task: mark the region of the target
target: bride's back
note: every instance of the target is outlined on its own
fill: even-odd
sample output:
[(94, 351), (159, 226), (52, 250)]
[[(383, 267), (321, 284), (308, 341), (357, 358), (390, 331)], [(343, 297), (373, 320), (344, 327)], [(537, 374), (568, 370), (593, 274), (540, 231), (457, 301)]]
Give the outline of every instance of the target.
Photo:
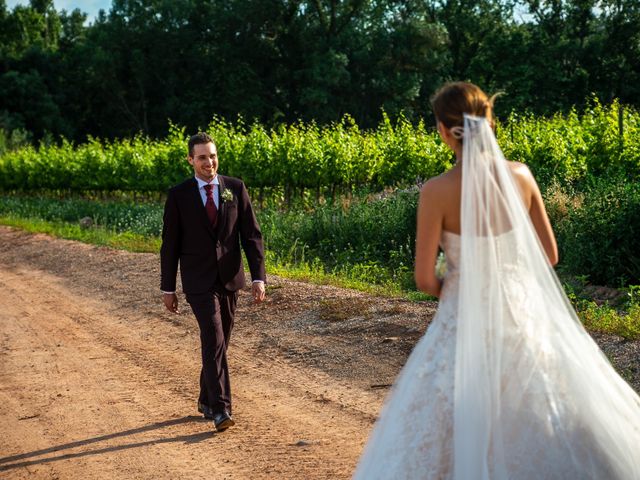
[[(437, 189), (437, 204), (433, 205), (433, 208), (438, 208), (441, 212), (443, 230), (457, 234), (461, 234), (461, 209), (462, 187), (462, 169), (459, 162), (455, 167), (430, 181), (432, 188)], [(518, 162), (507, 162), (510, 171), (518, 187), (526, 210), (530, 211), (533, 202), (534, 190), (534, 179), (526, 165)]]
[[(417, 287), (422, 291), (439, 297), (441, 284), (433, 272), (443, 230), (464, 235), (461, 228), (462, 176), (463, 165), (464, 125), (465, 116), (485, 118), (493, 125), (493, 100), (475, 85), (463, 82), (458, 82), (444, 86), (431, 100), (441, 138), (454, 152), (458, 161), (451, 170), (430, 180), (423, 186), (420, 197), (416, 238), (416, 259), (415, 278)], [(551, 265), (557, 264), (557, 246), (538, 186), (526, 165), (507, 161), (507, 165), (528, 214)], [(486, 185), (488, 194), (497, 196), (481, 200), (485, 205), (477, 207), (486, 209), (485, 224), (477, 226), (475, 233), (481, 236), (494, 236), (513, 230), (512, 216), (507, 213), (514, 205), (502, 201), (504, 187), (510, 189), (511, 180), (502, 175), (490, 174), (478, 180), (491, 183)], [(512, 194), (505, 198), (513, 198)]]

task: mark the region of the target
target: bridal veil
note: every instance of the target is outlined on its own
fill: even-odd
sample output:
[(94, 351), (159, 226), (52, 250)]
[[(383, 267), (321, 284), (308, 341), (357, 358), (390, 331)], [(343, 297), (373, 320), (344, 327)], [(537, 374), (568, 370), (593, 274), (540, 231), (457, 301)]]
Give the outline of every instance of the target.
[(640, 398), (616, 372), (582, 326), (555, 275), (535, 231), (508, 162), (503, 157), (487, 119), (465, 115), (463, 133), (461, 219), (461, 235), (443, 231), (440, 243), (447, 256), (448, 272), (444, 282), (439, 307), (426, 334), (419, 340), (392, 389), (366, 446), (353, 478), (360, 480), (441, 480), (445, 479), (468, 480), (640, 480)]
[(458, 480), (494, 480), (526, 478), (607, 479), (640, 479), (640, 398), (616, 372), (580, 323), (545, 255), (508, 165), (486, 118), (465, 115), (463, 139), (460, 268), (454, 387), (453, 477)]

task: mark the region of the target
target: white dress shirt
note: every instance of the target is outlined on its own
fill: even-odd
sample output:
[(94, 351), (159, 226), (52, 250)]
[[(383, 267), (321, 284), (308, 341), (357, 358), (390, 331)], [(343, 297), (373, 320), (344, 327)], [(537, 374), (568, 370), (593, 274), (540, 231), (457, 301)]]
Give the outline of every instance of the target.
[(209, 184), (213, 186), (213, 198), (216, 209), (219, 209), (219, 180), (217, 174), (210, 183), (208, 183), (201, 179), (197, 177), (195, 177), (197, 181), (199, 189), (199, 192), (203, 202), (203, 205), (206, 205), (207, 196), (206, 191), (204, 187)]

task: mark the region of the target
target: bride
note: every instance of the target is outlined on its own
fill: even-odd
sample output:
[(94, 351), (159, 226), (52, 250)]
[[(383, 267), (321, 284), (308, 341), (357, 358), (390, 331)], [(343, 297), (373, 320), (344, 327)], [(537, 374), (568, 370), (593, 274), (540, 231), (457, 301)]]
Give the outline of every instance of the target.
[[(417, 344), (400, 375), (373, 430), (353, 478), (358, 479), (570, 479), (640, 479), (640, 398), (618, 375), (579, 322), (552, 269), (558, 260), (556, 243), (537, 184), (526, 165), (505, 160), (492, 131), (492, 100), (474, 84), (459, 82), (446, 85), (434, 95), (432, 102), (442, 139), (457, 155), (456, 167), (424, 184), (420, 197), (416, 246), (416, 284), (420, 290), (440, 297), (439, 309), (424, 337)], [(433, 272), (440, 245), (445, 252), (447, 271), (442, 281)]]

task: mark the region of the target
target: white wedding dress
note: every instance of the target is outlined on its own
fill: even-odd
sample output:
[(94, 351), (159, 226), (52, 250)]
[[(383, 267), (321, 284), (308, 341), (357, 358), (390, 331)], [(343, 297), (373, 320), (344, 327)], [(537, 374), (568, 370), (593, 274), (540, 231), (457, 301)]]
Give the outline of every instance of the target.
[(640, 480), (640, 400), (636, 393), (620, 378), (577, 319), (545, 257), (486, 120), (466, 116), (464, 157), (463, 170), (462, 235), (443, 231), (440, 243), (447, 257), (447, 271), (441, 293), (439, 307), (426, 334), (415, 347), (391, 391), (354, 474), (354, 479), (415, 479), (500, 480), (515, 479), (609, 479)]
[(440, 479), (451, 478), (453, 467), (453, 415), (456, 331), (456, 318), (458, 294), (458, 262), (460, 237), (444, 231), (441, 245), (447, 256), (447, 274), (441, 294), (438, 310), (425, 334), (415, 347), (397, 381), (370, 438), (355, 475), (359, 479)]

